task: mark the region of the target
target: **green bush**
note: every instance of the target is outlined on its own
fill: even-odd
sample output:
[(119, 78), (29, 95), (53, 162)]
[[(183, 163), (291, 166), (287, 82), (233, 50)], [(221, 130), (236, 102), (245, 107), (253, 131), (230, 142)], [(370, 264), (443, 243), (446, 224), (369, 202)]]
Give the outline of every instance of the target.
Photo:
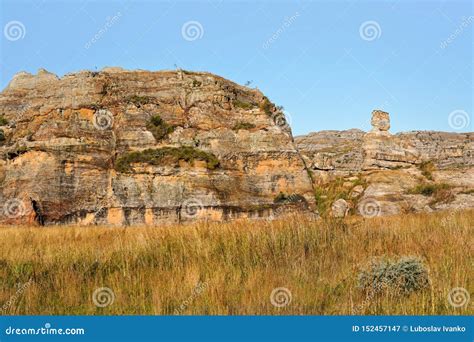
[(238, 100), (237, 99), (233, 101), (233, 103), (234, 107), (239, 108), (246, 110), (252, 109), (255, 105), (252, 103), (244, 101)]
[(433, 197), (429, 205), (434, 205), (440, 203), (449, 203), (455, 200), (455, 196), (451, 190), (453, 188), (448, 184), (443, 183), (439, 184), (421, 184), (412, 189), (407, 192), (410, 194), (420, 194), (429, 197)]
[(158, 115), (154, 115), (156, 116), (151, 117), (149, 122), (148, 122), (146, 127), (153, 135), (157, 141), (160, 141), (165, 138), (174, 131), (175, 127), (176, 126), (169, 125)]
[(269, 116), (272, 116), (272, 113), (274, 106), (268, 99), (269, 98), (265, 97), (264, 98), (260, 104), (259, 107), (263, 112)]
[(284, 192), (281, 192), (275, 197), (274, 202), (275, 204), (292, 203), (297, 203), (306, 202), (306, 200), (302, 195), (298, 194), (292, 194), (288, 195), (283, 193)]
[(368, 267), (359, 273), (358, 285), (362, 290), (370, 292), (380, 292), (384, 290), (389, 290), (398, 293), (406, 294), (424, 289), (429, 286), (430, 282), (428, 271), (426, 267), (420, 259), (415, 257), (405, 256), (397, 260), (393, 260), (385, 258), (379, 259), (371, 262)]
[(0, 115), (0, 126), (4, 126), (8, 124), (8, 120), (2, 115)]
[(246, 122), (238, 122), (232, 129), (236, 131), (241, 130), (239, 129), (247, 130), (252, 129), (256, 127), (254, 124)]
[(420, 194), (426, 196), (430, 196), (435, 195), (439, 192), (444, 190), (448, 190), (452, 187), (451, 186), (447, 184), (442, 183), (440, 184), (421, 184), (417, 186), (409, 191), (409, 194)]
[(29, 151), (30, 150), (28, 147), (24, 146), (20, 146), (15, 150), (11, 151), (7, 153), (7, 158), (8, 160), (12, 160)]
[(149, 149), (142, 151), (126, 153), (126, 154), (117, 159), (115, 166), (116, 170), (120, 172), (130, 172), (131, 164), (136, 163), (146, 163), (152, 165), (177, 165), (180, 160), (185, 161), (193, 165), (195, 160), (205, 161), (208, 169), (216, 169), (219, 165), (219, 161), (215, 155), (192, 147), (165, 147), (158, 149)]
[(132, 103), (136, 106), (139, 107), (146, 104), (153, 103), (153, 99), (152, 98), (147, 96), (142, 96), (135, 95), (128, 97), (127, 102)]

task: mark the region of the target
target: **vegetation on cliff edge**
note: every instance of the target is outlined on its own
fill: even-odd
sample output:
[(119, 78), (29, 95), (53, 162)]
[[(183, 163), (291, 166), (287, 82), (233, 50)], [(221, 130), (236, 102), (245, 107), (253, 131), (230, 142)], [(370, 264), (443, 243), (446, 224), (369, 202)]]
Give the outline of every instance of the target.
[(181, 147), (165, 147), (157, 149), (147, 149), (143, 151), (136, 151), (127, 153), (118, 158), (115, 164), (115, 169), (120, 172), (128, 172), (131, 168), (131, 164), (136, 163), (144, 163), (152, 165), (177, 165), (180, 160), (184, 161), (192, 165), (197, 160), (206, 162), (207, 168), (212, 170), (219, 166), (219, 161), (215, 155), (192, 147), (183, 146)]
[(254, 124), (247, 122), (241, 122), (241, 121), (234, 125), (232, 129), (235, 131), (242, 130), (248, 130), (252, 129), (256, 127)]

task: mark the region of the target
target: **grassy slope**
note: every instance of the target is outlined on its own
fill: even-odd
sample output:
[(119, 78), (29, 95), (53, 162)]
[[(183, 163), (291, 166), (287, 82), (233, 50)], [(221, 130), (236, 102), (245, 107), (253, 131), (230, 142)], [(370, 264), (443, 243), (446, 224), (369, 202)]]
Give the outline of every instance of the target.
[[(68, 227), (46, 228), (0, 228), (0, 309), (10, 298), (14, 300), (1, 314), (173, 314), (184, 302), (183, 314), (462, 314), (474, 314), (473, 299), (467, 307), (455, 309), (448, 304), (447, 295), (452, 287), (463, 287), (474, 293), (473, 253), (474, 237), (474, 210), (454, 214), (406, 215), (397, 217), (339, 222), (314, 222), (301, 217), (291, 217), (284, 221), (266, 222), (197, 223), (192, 225), (157, 228), (93, 228)], [(421, 257), (429, 269), (432, 282), (430, 288), (407, 297), (383, 295), (367, 299), (356, 286), (359, 269), (374, 257), (383, 255), (392, 256), (411, 255)], [(115, 292), (115, 302), (107, 308), (97, 308), (92, 301), (92, 294), (97, 287), (110, 287)], [(270, 303), (270, 294), (275, 287), (286, 287), (292, 292), (292, 301), (287, 307), (277, 308)], [(207, 284), (200, 294), (193, 290), (200, 281)], [(30, 280), (30, 285), (20, 292), (18, 286)]]

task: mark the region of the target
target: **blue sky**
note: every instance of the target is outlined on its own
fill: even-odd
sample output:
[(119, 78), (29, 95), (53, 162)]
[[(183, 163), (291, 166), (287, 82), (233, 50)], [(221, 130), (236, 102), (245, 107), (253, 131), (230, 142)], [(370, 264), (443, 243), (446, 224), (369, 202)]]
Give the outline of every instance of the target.
[(34, 73), (41, 67), (59, 75), (83, 69), (98, 70), (106, 66), (119, 66), (129, 69), (163, 70), (178, 67), (189, 70), (208, 71), (242, 84), (250, 81), (277, 104), (285, 107), (295, 135), (327, 129), (370, 128), (370, 112), (378, 107), (391, 113), (393, 132), (415, 130), (473, 131), (473, 10), (471, 1), (226, 1), (45, 1), (1, 0), (0, 21), (2, 30), (0, 55), (1, 89), (5, 87), (14, 74), (22, 70)]

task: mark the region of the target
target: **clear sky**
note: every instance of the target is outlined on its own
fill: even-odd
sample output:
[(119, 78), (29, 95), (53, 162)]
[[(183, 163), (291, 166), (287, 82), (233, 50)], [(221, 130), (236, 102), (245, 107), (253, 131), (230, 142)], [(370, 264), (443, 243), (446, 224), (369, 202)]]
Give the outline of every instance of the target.
[(2, 31), (0, 56), (1, 88), (5, 87), (14, 74), (22, 70), (34, 73), (41, 67), (59, 75), (83, 69), (98, 70), (106, 66), (120, 66), (127, 69), (163, 70), (178, 67), (189, 70), (208, 71), (242, 84), (251, 81), (250, 87), (258, 87), (276, 104), (284, 106), (295, 135), (326, 129), (370, 128), (370, 114), (373, 109), (383, 109), (391, 113), (393, 132), (415, 130), (473, 131), (473, 1), (462, 1), (227, 1), (221, 0), (179, 1), (47, 1), (1, 0), (0, 21)]

